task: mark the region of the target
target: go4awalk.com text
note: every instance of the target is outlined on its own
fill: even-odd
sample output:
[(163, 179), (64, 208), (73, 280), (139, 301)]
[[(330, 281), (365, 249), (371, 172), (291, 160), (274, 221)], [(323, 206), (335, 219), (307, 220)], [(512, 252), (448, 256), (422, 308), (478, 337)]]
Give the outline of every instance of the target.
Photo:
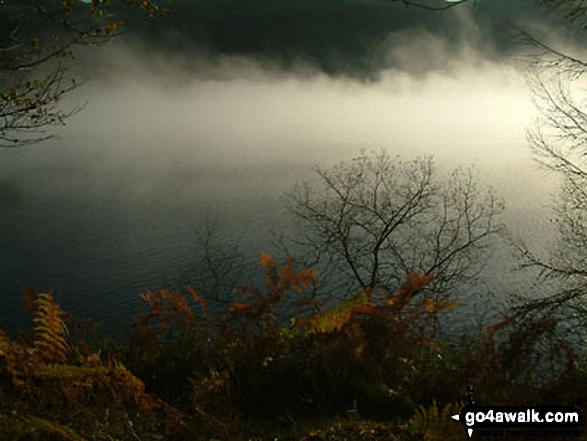
[(464, 425), (470, 438), (474, 433), (480, 437), (490, 433), (494, 436), (496, 431), (506, 431), (511, 435), (520, 434), (529, 435), (547, 432), (553, 434), (557, 432), (568, 434), (578, 432), (583, 421), (582, 409), (574, 406), (485, 406), (469, 404), (462, 409), (460, 413), (452, 416), (453, 419)]

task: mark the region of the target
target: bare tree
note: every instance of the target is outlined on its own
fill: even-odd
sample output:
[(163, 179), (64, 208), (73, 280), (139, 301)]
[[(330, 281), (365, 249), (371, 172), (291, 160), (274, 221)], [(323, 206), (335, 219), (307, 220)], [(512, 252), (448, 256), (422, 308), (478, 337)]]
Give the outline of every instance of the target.
[(295, 219), (298, 226), (294, 240), (301, 254), (310, 258), (309, 264), (318, 265), (321, 273), (341, 281), (344, 296), (353, 293), (358, 289), (391, 290), (400, 285), (408, 273), (418, 271), (437, 276), (430, 289), (440, 295), (476, 276), (484, 266), (487, 256), (486, 249), (492, 237), (503, 228), (496, 220), (504, 205), (488, 190), (479, 188), (474, 173), (470, 170), (458, 168), (447, 178), (439, 177), (435, 171), (431, 157), (404, 162), (383, 152), (377, 155), (362, 155), (349, 162), (344, 162), (330, 169), (317, 168), (318, 181), (297, 186), (294, 190), (284, 195), (285, 206)]
[(256, 273), (258, 266), (256, 261), (247, 258), (238, 239), (234, 239), (228, 236), (226, 227), (221, 223), (220, 216), (206, 216), (203, 224), (196, 232), (192, 246), (192, 260), (187, 271), (185, 284), (191, 286), (209, 300), (223, 304), (228, 304), (233, 300), (234, 288), (239, 284), (245, 284), (251, 282), (251, 275)]
[[(56, 135), (46, 133), (46, 129), (64, 124), (66, 119), (80, 110), (83, 105), (64, 110), (60, 102), (65, 95), (79, 86), (82, 82), (67, 74), (68, 59), (75, 57), (74, 50), (80, 46), (103, 44), (120, 34), (125, 24), (124, 16), (137, 4), (149, 17), (163, 17), (170, 11), (162, 5), (170, 0), (1, 0), (0, 5), (0, 148), (8, 148), (41, 142)], [(390, 0), (404, 5), (426, 10), (437, 11), (448, 9), (469, 0)]]
[[(554, 210), (554, 217), (558, 235), (556, 244), (548, 256), (540, 256), (525, 244), (517, 244), (521, 259), (520, 267), (537, 269), (544, 284), (549, 284), (550, 292), (539, 297), (526, 298), (517, 311), (521, 314), (551, 312), (555, 310), (566, 310), (565, 318), (574, 318), (584, 323), (587, 318), (587, 306), (585, 297), (587, 293), (587, 105), (585, 91), (585, 74), (587, 70), (587, 62), (568, 52), (569, 48), (555, 47), (554, 43), (546, 43), (524, 31), (517, 29), (517, 35), (527, 47), (532, 48), (529, 72), (529, 81), (538, 113), (535, 124), (528, 132), (528, 140), (537, 162), (545, 169), (559, 176), (561, 184)], [(584, 32), (587, 21), (587, 2), (580, 0), (542, 0), (543, 5), (559, 23), (573, 27), (579, 36)]]
[[(74, 48), (81, 46), (103, 44), (119, 34), (125, 22), (122, 16), (125, 10), (133, 4), (133, 0), (119, 0), (115, 2), (100, 0), (5, 0), (0, 3), (0, 147), (9, 148), (43, 141), (55, 135), (44, 133), (47, 127), (64, 124), (65, 119), (79, 111), (80, 106), (64, 110), (59, 102), (64, 96), (79, 86), (81, 82), (67, 75), (67, 60), (75, 57)], [(138, 4), (151, 17), (165, 15), (168, 11), (158, 5), (157, 0), (141, 0)]]
[(413, 7), (426, 10), (433, 11), (439, 11), (446, 10), (453, 7), (466, 2), (469, 0), (423, 0), (419, 1), (411, 0), (390, 0), (391, 2), (400, 3), (407, 7)]

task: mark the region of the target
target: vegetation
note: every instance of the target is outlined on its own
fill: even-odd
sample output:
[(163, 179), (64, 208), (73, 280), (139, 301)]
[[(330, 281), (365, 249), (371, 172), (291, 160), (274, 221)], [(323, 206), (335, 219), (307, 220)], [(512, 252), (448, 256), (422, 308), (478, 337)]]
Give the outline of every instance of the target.
[[(134, 13), (134, 8), (138, 7), (149, 17), (165, 17), (170, 11), (165, 5), (171, 0), (60, 0), (5, 0), (0, 3), (0, 124), (0, 148), (10, 148), (42, 142), (56, 135), (46, 132), (48, 128), (65, 124), (66, 119), (80, 111), (83, 105), (65, 109), (59, 103), (70, 92), (80, 86), (81, 81), (68, 74), (69, 61), (75, 57), (75, 50), (80, 47), (107, 43), (121, 33)], [(408, 6), (428, 10), (444, 10), (467, 1), (447, 2), (440, 0), (390, 0)]]
[(0, 332), (0, 431), (5, 439), (107, 440), (214, 439), (405, 439), (457, 439), (460, 426), (446, 417), (460, 407), (469, 381), (477, 386), (477, 401), (496, 404), (548, 403), (573, 404), (585, 395), (585, 371), (569, 344), (550, 335), (553, 322), (514, 322), (511, 318), (488, 328), (480, 338), (448, 341), (435, 338), (433, 331), (441, 314), (458, 306), (448, 300), (419, 295), (435, 276), (411, 272), (401, 286), (380, 296), (368, 289), (337, 305), (312, 296), (320, 281), (313, 268), (297, 269), (291, 258), (282, 267), (264, 253), (260, 261), (265, 286), (237, 286), (238, 297), (223, 308), (193, 290), (149, 292), (142, 294), (149, 311), (136, 318), (126, 346), (105, 342), (60, 309), (51, 293), (25, 293), (25, 303), (33, 315), (33, 331), (14, 340)]
[(540, 297), (529, 291), (519, 304), (515, 315), (536, 322), (557, 319), (558, 332), (572, 335), (576, 345), (585, 338), (587, 280), (586, 253), (587, 248), (586, 223), (587, 194), (585, 190), (587, 182), (587, 114), (583, 79), (587, 65), (580, 52), (570, 49), (575, 45), (579, 48), (586, 29), (587, 17), (584, 1), (554, 0), (540, 0), (554, 23), (553, 30), (560, 30), (568, 39), (559, 38), (553, 39), (537, 38), (518, 28), (515, 33), (524, 44), (529, 57), (529, 83), (538, 112), (537, 123), (526, 133), (536, 161), (545, 171), (559, 177), (560, 186), (554, 204), (552, 219), (556, 233), (553, 248), (548, 252), (542, 253), (518, 240), (515, 245), (519, 252), (521, 267), (537, 271), (539, 283), (545, 288)]
[(67, 75), (69, 61), (75, 57), (75, 48), (106, 43), (121, 32), (135, 2), (150, 17), (165, 16), (169, 12), (157, 0), (125, 1), (81, 0), (7, 0), (0, 3), (0, 113), (0, 148), (9, 148), (41, 142), (55, 135), (45, 133), (47, 128), (64, 124), (67, 118), (79, 111), (81, 107), (64, 109), (59, 102), (70, 92), (82, 84), (77, 78)]
[(298, 186), (284, 197), (285, 206), (295, 221), (297, 228), (292, 242), (301, 255), (312, 260), (308, 264), (316, 266), (325, 272), (338, 274), (338, 285), (327, 284), (325, 289), (351, 295), (360, 290), (388, 291), (395, 289), (412, 271), (421, 270), (426, 275), (434, 275), (426, 289), (430, 295), (442, 296), (459, 289), (479, 275), (485, 264), (491, 242), (503, 229), (498, 217), (503, 211), (503, 202), (493, 195), (490, 189), (482, 189), (473, 170), (457, 168), (447, 177), (440, 176), (434, 166), (432, 158), (422, 158), (404, 162), (390, 157), (384, 151), (376, 155), (362, 155), (328, 169), (317, 168), (317, 181)]
[[(584, 164), (587, 117), (561, 82), (546, 82), (544, 75), (552, 69), (556, 78), (571, 81), (584, 74), (584, 63), (524, 36), (551, 58), (539, 65), (535, 86), (547, 124), (531, 136), (532, 145), (547, 167), (563, 176), (561, 204), (558, 208), (561, 244), (548, 261), (520, 246), (525, 265), (542, 268), (543, 274), (561, 280), (563, 288), (551, 297), (531, 302), (476, 335), (454, 340), (439, 338), (435, 332), (439, 318), (459, 305), (451, 300), (446, 287), (451, 281), (470, 278), (477, 270), (481, 241), (499, 230), (493, 221), (502, 206), (487, 192), (480, 203), (472, 174), (457, 170), (446, 186), (434, 182), (431, 161), (419, 160), (394, 166), (384, 155), (374, 159), (362, 157), (329, 171), (319, 171), (324, 187), (318, 200), (307, 186), (289, 195), (291, 212), (308, 225), (306, 243), (314, 245), (316, 263), (324, 252), (330, 262), (347, 268), (354, 282), (352, 294), (340, 301), (317, 289), (324, 284), (313, 267), (297, 268), (293, 258), (280, 265), (266, 253), (260, 259), (264, 285), (236, 285), (231, 296), (221, 296), (224, 270), (229, 271), (233, 262), (215, 276), (210, 296), (193, 289), (142, 293), (149, 312), (135, 318), (125, 345), (99, 335), (91, 326), (63, 313), (52, 293), (24, 292), (25, 305), (32, 314), (32, 330), (14, 339), (0, 331), (0, 435), (7, 440), (137, 440), (250, 439), (332, 440), (337, 439), (448, 440), (465, 438), (461, 427), (447, 418), (461, 407), (469, 386), (474, 384), (476, 401), (487, 404), (583, 404), (587, 393), (587, 372), (581, 350), (558, 331), (557, 307), (569, 307), (581, 325), (585, 318), (585, 186), (587, 174)], [(29, 132), (61, 121), (68, 115), (54, 106), (75, 84), (64, 87), (64, 70), (58, 66), (36, 71), (36, 67), (70, 54), (70, 46), (101, 41), (117, 31), (116, 23), (104, 19), (109, 2), (63, 2), (49, 10), (41, 1), (23, 4), (58, 27), (59, 33), (40, 36), (26, 34), (19, 21), (22, 11), (4, 7), (9, 33), (0, 36), (0, 117), (0, 147), (45, 140)], [(581, 21), (585, 11), (580, 2), (543, 1), (555, 11), (566, 5), (563, 16), (571, 22)], [(154, 16), (159, 11), (154, 2), (143, 1), (139, 4)], [(393, 234), (401, 230), (408, 242), (391, 241)], [(387, 173), (404, 178), (400, 183), (387, 180)], [(72, 26), (73, 18), (83, 17), (82, 28)], [(23, 140), (11, 134), (22, 130), (28, 134)], [(416, 247), (432, 242), (433, 249)], [(426, 3), (403, 2), (426, 8)]]

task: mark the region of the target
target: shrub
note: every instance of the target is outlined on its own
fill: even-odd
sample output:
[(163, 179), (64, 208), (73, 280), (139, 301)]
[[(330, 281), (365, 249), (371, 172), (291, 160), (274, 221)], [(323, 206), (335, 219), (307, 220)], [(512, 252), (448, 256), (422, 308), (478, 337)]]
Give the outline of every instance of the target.
[(435, 400), (430, 407), (419, 406), (415, 414), (409, 421), (409, 430), (415, 439), (426, 441), (461, 441), (466, 435), (462, 425), (451, 419), (451, 416), (459, 413), (463, 406), (462, 402), (461, 404), (448, 403), (441, 409)]
[[(64, 314), (55, 301), (51, 292), (34, 294), (33, 307), (34, 338), (32, 342), (19, 343), (13, 341), (0, 331), (0, 376), (10, 380), (10, 388), (6, 391), (11, 400), (12, 412), (19, 412), (13, 423), (27, 425), (25, 437), (43, 439), (43, 434), (56, 439), (81, 439), (72, 431), (61, 426), (71, 424), (78, 428), (80, 435), (94, 433), (103, 421), (110, 423), (109, 432), (142, 434), (146, 425), (171, 423), (176, 425), (181, 424), (182, 414), (144, 392), (144, 384), (119, 362), (113, 359), (102, 360), (97, 353), (86, 357), (78, 350), (73, 350), (68, 341), (68, 335)], [(0, 413), (7, 409), (0, 408)]]
[[(210, 314), (210, 304), (192, 290), (182, 293), (163, 291), (159, 294), (149, 293), (142, 298), (150, 305), (150, 312), (137, 320), (138, 335), (145, 335), (149, 346), (155, 345), (162, 355), (168, 349), (175, 357), (160, 357), (149, 351), (143, 352), (151, 361), (151, 371), (155, 360), (166, 360), (166, 365), (157, 364), (157, 376), (166, 386), (153, 386), (150, 390), (179, 389), (191, 380), (195, 402), (193, 408), (205, 413), (216, 413), (225, 417), (236, 414), (274, 416), (291, 413), (324, 415), (348, 410), (355, 402), (361, 412), (372, 416), (409, 415), (414, 408), (404, 386), (409, 384), (422, 351), (440, 352), (442, 346), (430, 336), (439, 316), (456, 305), (443, 298), (437, 299), (416, 295), (433, 280), (434, 276), (411, 273), (404, 284), (395, 291), (375, 299), (371, 291), (363, 291), (345, 302), (326, 306), (326, 300), (312, 297), (319, 280), (312, 268), (294, 270), (294, 259), (289, 259), (280, 268), (270, 256), (262, 254), (260, 264), (263, 271), (264, 287), (240, 286), (236, 288), (238, 298), (214, 317)], [(185, 352), (177, 352), (180, 347), (200, 347), (200, 360), (207, 360), (206, 364), (186, 360), (180, 374), (168, 364)], [(171, 378), (178, 382), (171, 387)]]

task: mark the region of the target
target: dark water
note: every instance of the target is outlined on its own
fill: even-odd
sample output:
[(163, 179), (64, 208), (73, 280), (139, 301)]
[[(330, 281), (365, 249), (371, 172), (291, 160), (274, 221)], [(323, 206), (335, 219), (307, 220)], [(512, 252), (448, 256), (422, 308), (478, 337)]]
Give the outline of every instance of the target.
[[(65, 311), (96, 320), (113, 332), (130, 323), (130, 317), (140, 310), (141, 303), (138, 294), (147, 289), (178, 286), (186, 279), (186, 273), (193, 264), (196, 232), (208, 218), (214, 217), (222, 230), (240, 243), (244, 253), (254, 262), (263, 250), (268, 251), (270, 231), (279, 229), (281, 211), (278, 196), (300, 174), (294, 169), (236, 167), (210, 170), (205, 168), (184, 170), (177, 166), (174, 170), (144, 169), (128, 166), (98, 172), (90, 167), (67, 167), (23, 164), (20, 158), (8, 158), (0, 178), (0, 321), (8, 332), (19, 329), (27, 318), (21, 311), (20, 291), (23, 283), (40, 290), (54, 289)], [(14, 169), (7, 165), (14, 159)]]
[[(97, 320), (114, 333), (142, 308), (138, 294), (146, 289), (181, 285), (193, 261), (196, 232), (208, 217), (217, 217), (224, 238), (239, 240), (246, 255), (254, 264), (262, 251), (271, 251), (269, 231), (289, 230), (277, 196), (311, 174), (314, 163), (325, 166), (357, 156), (362, 149), (376, 152), (382, 148), (405, 159), (432, 154), (440, 171), (476, 163), (484, 182), (506, 199), (507, 211), (504, 218), (513, 233), (537, 249), (544, 250), (551, 235), (548, 206), (553, 183), (532, 168), (524, 132), (535, 116), (523, 72), (510, 64), (476, 63), (474, 54), (464, 51), (447, 72), (434, 72), (421, 79), (390, 70), (378, 82), (366, 83), (320, 76), (303, 78), (275, 75), (264, 65), (228, 59), (208, 67), (214, 72), (226, 71), (228, 79), (198, 80), (183, 72), (180, 61), (145, 59), (122, 46), (108, 45), (97, 59), (104, 62), (105, 71), (67, 99), (75, 106), (88, 99), (89, 105), (58, 132), (63, 138), (32, 147), (0, 151), (0, 321), (10, 333), (29, 321), (21, 309), (20, 293), (23, 283), (43, 291), (53, 287), (64, 310)], [(452, 324), (467, 326), (478, 316), (499, 310), (513, 294), (528, 292), (532, 278), (512, 271), (517, 261), (503, 243), (498, 243), (484, 276), (461, 292), (465, 306)], [(414, 46), (394, 55), (411, 57), (425, 47), (438, 48), (425, 36), (408, 39)]]
[[(40, 290), (54, 289), (63, 308), (79, 317), (88, 317), (102, 323), (109, 331), (119, 332), (142, 307), (138, 294), (147, 289), (178, 286), (186, 280), (186, 274), (193, 263), (196, 231), (213, 215), (229, 237), (239, 241), (247, 258), (254, 262), (262, 251), (271, 251), (269, 231), (281, 231), (285, 221), (278, 195), (301, 179), (310, 176), (311, 166), (196, 167), (176, 165), (172, 168), (148, 168), (126, 165), (105, 169), (82, 165), (62, 166), (57, 162), (26, 159), (31, 153), (5, 156), (0, 180), (0, 321), (9, 333), (22, 328), (29, 318), (22, 312), (20, 293), (23, 283)], [(471, 324), (472, 314), (481, 314), (493, 305), (505, 305), (510, 294), (528, 289), (528, 276), (511, 272), (516, 260), (502, 243), (497, 243), (485, 275), (463, 293), (466, 312), (456, 316), (454, 326), (465, 327)], [(510, 206), (505, 219), (515, 234), (523, 233), (532, 240), (548, 227), (547, 213), (529, 202), (528, 189), (510, 193)], [(51, 158), (51, 151), (41, 154)]]

